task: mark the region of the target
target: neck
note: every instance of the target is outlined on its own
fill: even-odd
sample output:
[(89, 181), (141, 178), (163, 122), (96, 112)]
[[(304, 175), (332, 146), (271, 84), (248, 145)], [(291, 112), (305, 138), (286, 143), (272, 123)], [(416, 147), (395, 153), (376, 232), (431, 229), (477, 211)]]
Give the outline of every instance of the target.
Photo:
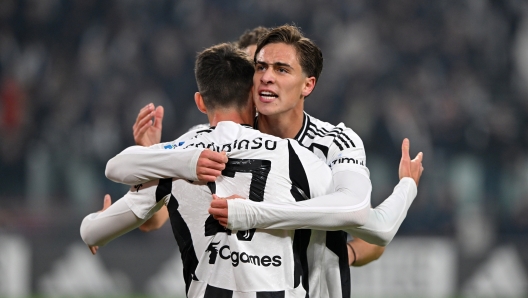
[(291, 110), (287, 116), (279, 114), (279, 115), (266, 116), (266, 115), (259, 114), (258, 119), (258, 128), (261, 132), (273, 135), (282, 138), (294, 138), (298, 133), (301, 129), (303, 124), (304, 114), (303, 109), (297, 110), (299, 111)]
[(245, 124), (253, 126), (254, 119), (254, 115), (246, 113), (245, 111), (241, 111), (236, 109), (217, 109), (212, 113), (208, 115), (209, 121), (211, 126), (217, 126), (218, 122), (225, 121), (231, 121), (240, 124)]

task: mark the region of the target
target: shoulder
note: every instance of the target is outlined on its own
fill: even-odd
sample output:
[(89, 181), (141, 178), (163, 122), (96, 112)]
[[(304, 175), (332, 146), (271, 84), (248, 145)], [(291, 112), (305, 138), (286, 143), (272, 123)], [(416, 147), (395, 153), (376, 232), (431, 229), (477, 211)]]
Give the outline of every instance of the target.
[(198, 140), (202, 135), (206, 135), (214, 131), (214, 128), (206, 125), (196, 125), (185, 133), (179, 137), (175, 140), (154, 145), (157, 149), (174, 149), (182, 146), (189, 143), (194, 140)]
[(321, 120), (307, 114), (305, 114), (305, 120), (303, 124), (303, 128), (298, 139), (301, 143), (305, 143), (305, 138), (313, 139), (316, 141), (323, 139), (327, 141), (326, 143), (330, 142), (340, 150), (344, 150), (347, 148), (364, 148), (363, 142), (358, 134), (350, 128), (341, 123), (337, 125), (332, 124)]

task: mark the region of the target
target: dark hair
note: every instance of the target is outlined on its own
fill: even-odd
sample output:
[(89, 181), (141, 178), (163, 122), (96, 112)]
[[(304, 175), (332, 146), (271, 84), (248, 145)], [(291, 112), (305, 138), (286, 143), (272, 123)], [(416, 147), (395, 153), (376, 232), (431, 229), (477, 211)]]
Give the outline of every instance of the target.
[(256, 55), (265, 46), (272, 43), (284, 43), (293, 46), (296, 50), (299, 61), (303, 71), (308, 77), (316, 77), (316, 82), (323, 68), (323, 58), (322, 53), (318, 46), (311, 40), (303, 36), (300, 29), (293, 25), (286, 24), (281, 26), (270, 29), (266, 35), (259, 39), (256, 51)]
[(269, 29), (261, 26), (258, 26), (258, 27), (251, 29), (246, 30), (239, 38), (237, 42), (239, 48), (242, 49), (246, 48), (252, 45), (256, 45), (259, 39), (267, 33), (269, 32)]
[(251, 88), (253, 84), (254, 65), (243, 51), (239, 49), (233, 44), (223, 43), (206, 49), (197, 55), (195, 66), (195, 76), (199, 92), (200, 92), (208, 109), (214, 109), (218, 107), (222, 107), (226, 108), (233, 107), (241, 108), (246, 106)]

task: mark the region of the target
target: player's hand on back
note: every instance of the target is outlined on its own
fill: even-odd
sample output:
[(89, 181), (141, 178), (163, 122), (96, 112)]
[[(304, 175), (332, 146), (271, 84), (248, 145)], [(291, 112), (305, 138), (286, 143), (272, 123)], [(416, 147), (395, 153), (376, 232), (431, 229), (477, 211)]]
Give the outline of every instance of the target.
[(209, 214), (213, 215), (213, 218), (217, 220), (222, 226), (227, 227), (228, 221), (228, 204), (227, 200), (232, 199), (239, 198), (243, 198), (243, 197), (236, 195), (232, 195), (228, 197), (224, 198), (220, 198), (215, 194), (213, 194), (213, 201), (211, 202), (209, 210), (208, 209)]
[(228, 160), (226, 152), (219, 152), (213, 151), (209, 149), (204, 149), (199, 157), (196, 168), (196, 172), (198, 180), (208, 182), (214, 182), (218, 176), (220, 176), (223, 169), (225, 169), (225, 165)]
[(401, 179), (405, 177), (413, 178), (417, 186), (421, 177), (422, 173), (424, 169), (422, 164), (423, 156), (422, 152), (418, 153), (416, 157), (412, 160), (410, 159), (409, 150), (410, 146), (410, 142), (406, 137), (402, 143), (402, 156), (400, 164), (399, 173), (399, 178)]
[[(133, 126), (133, 132), (134, 140), (137, 145), (146, 146), (150, 146), (161, 142), (162, 122), (164, 114), (164, 108), (161, 106), (155, 107), (151, 102), (139, 111), (136, 121)], [(152, 119), (152, 118), (154, 118), (154, 123)]]
[[(107, 194), (104, 196), (103, 207), (100, 211), (97, 212), (101, 212), (105, 210), (110, 207), (112, 203), (111, 200), (111, 196), (108, 194)], [(88, 246), (93, 255), (95, 255), (99, 247), (97, 246), (90, 246), (90, 245)]]

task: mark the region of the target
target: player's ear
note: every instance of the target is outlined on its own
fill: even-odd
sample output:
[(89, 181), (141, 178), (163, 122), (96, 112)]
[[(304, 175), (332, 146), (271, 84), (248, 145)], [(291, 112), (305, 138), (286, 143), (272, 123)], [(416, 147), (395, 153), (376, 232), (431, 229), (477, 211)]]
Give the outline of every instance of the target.
[(305, 78), (305, 82), (302, 90), (302, 94), (305, 98), (306, 97), (309, 95), (310, 95), (314, 88), (316, 83), (316, 78), (312, 76), (313, 77), (309, 77)]
[(207, 114), (207, 111), (203, 98), (199, 92), (196, 92), (194, 96), (195, 102), (197, 106), (198, 109), (203, 113)]

